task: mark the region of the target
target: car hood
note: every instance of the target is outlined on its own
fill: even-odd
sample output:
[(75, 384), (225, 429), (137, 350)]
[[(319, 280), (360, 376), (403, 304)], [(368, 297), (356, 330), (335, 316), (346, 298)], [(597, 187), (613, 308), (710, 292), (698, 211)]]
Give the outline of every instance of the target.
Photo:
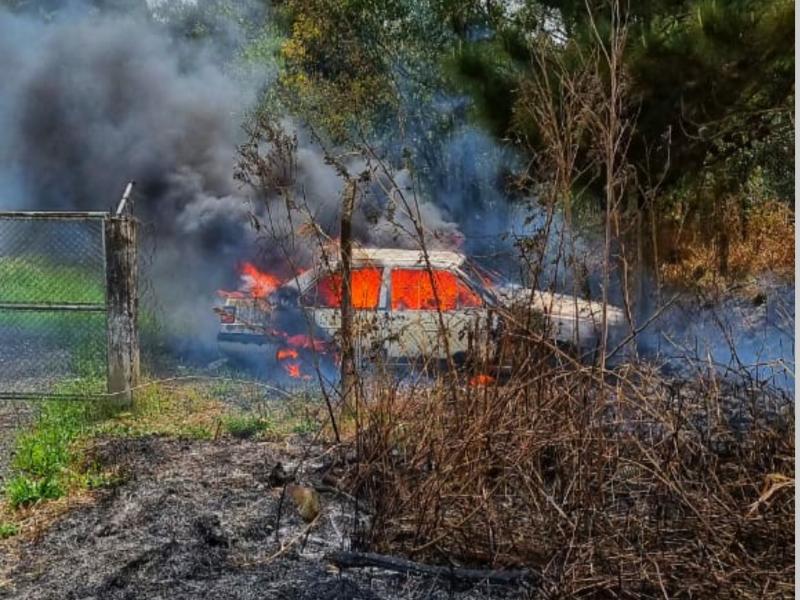
[[(577, 313), (578, 319), (591, 321), (595, 323), (600, 322), (603, 312), (602, 303), (584, 300), (571, 295), (533, 289), (511, 284), (495, 287), (494, 291), (498, 298), (504, 306), (511, 307), (531, 306), (535, 311), (563, 319), (574, 319)], [(622, 325), (626, 322), (623, 310), (613, 305), (607, 305), (607, 317), (609, 325)]]

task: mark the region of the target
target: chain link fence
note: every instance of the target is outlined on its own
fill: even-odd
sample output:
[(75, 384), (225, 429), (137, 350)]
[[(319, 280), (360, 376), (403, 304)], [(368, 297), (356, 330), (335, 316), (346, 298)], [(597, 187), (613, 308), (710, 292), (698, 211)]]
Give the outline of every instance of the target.
[(105, 221), (108, 215), (101, 213), (0, 213), (0, 399), (52, 396), (86, 395), (105, 392), (107, 371), (107, 311)]

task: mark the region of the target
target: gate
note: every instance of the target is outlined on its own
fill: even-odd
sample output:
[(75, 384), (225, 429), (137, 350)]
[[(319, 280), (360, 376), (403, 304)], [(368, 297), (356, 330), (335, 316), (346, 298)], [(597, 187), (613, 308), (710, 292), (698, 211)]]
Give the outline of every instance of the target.
[(98, 212), (0, 212), (0, 399), (21, 399), (41, 397), (84, 397), (108, 393), (129, 392), (138, 373), (138, 337), (136, 333), (136, 221), (130, 217)]

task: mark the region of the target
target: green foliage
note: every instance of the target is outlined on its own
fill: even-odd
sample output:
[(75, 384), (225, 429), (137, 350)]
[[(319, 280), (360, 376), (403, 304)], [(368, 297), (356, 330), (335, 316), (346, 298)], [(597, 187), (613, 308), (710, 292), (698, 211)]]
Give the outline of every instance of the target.
[[(686, 172), (698, 175), (699, 167), (714, 170), (719, 187), (736, 191), (745, 181), (767, 147), (783, 155), (782, 163), (789, 168), (793, 162), (793, 143), (776, 145), (768, 141), (793, 136), (789, 117), (793, 108), (794, 64), (794, 4), (783, 0), (756, 2), (749, 0), (731, 0), (724, 2), (696, 1), (683, 3), (683, 11), (655, 15), (651, 22), (641, 25), (630, 49), (628, 61), (635, 91), (641, 100), (641, 112), (638, 122), (639, 147), (652, 142), (669, 130), (672, 136), (671, 155), (674, 183), (686, 178)], [(777, 179), (786, 178), (776, 172)]]
[(6, 490), (6, 497), (9, 504), (12, 508), (17, 508), (30, 505), (39, 502), (47, 500), (58, 499), (64, 495), (64, 490), (58, 482), (51, 478), (39, 479), (30, 478), (24, 475), (16, 475), (7, 483)]
[(476, 100), (473, 109), (476, 120), (483, 123), (498, 137), (504, 137), (510, 128), (514, 102), (514, 95), (509, 93), (517, 84), (522, 63), (527, 57), (525, 50), (519, 48), (513, 36), (509, 35), (504, 38), (500, 36), (480, 43), (462, 44), (448, 64), (456, 82)]
[(428, 0), (290, 0), (283, 5), (281, 12), (286, 38), (281, 47), (280, 58), (282, 70), (279, 78), (281, 102), (293, 113), (312, 123), (319, 133), (335, 143), (344, 143), (365, 135), (371, 138), (396, 135), (403, 127), (412, 125), (443, 86), (442, 62), (458, 38), (454, 30), (462, 29), (474, 18), (469, 7), (478, 4), (473, 2), (459, 3)]
[[(474, 100), (467, 113), (501, 139), (516, 133), (535, 143), (527, 150), (536, 155), (537, 124), (517, 111), (536, 63), (531, 60), (531, 41), (550, 38), (553, 58), (575, 66), (596, 49), (597, 39), (591, 28), (586, 3), (581, 0), (541, 0), (518, 4), (409, 0), (347, 0), (302, 2), (291, 0), (279, 8), (285, 39), (279, 50), (281, 90), (290, 110), (312, 122), (319, 131), (339, 143), (365, 133), (395, 139), (401, 131), (413, 139), (415, 161), (420, 173), (435, 172), (436, 143), (453, 129), (453, 116), (437, 120), (434, 100), (466, 93)], [(741, 192), (756, 172), (770, 196), (788, 201), (794, 190), (794, 130), (792, 117), (794, 93), (794, 4), (788, 0), (648, 0), (622, 4), (630, 30), (624, 59), (630, 93), (629, 116), (635, 120), (628, 157), (642, 181), (670, 163), (661, 191), (686, 190), (699, 201), (698, 187), (708, 188), (712, 206), (724, 194)], [(601, 37), (608, 35), (610, 14), (607, 3), (589, 3)], [(580, 171), (592, 158), (587, 139), (576, 166)], [(590, 193), (601, 194), (603, 180), (589, 172)], [(552, 92), (561, 93), (557, 80)]]
[(0, 522), (0, 540), (9, 538), (14, 536), (19, 533), (19, 527), (17, 524), (9, 522)]
[(233, 437), (239, 439), (247, 439), (263, 433), (271, 431), (273, 427), (272, 423), (267, 419), (258, 415), (242, 414), (237, 415), (231, 415), (224, 418), (223, 423), (226, 431)]
[(57, 392), (74, 396), (76, 400), (48, 400), (43, 402), (35, 423), (31, 429), (20, 434), (15, 441), (14, 458), (11, 464), (13, 476), (6, 486), (5, 493), (10, 504), (15, 507), (43, 500), (61, 498), (74, 475), (72, 468), (81, 454), (75, 444), (81, 435), (87, 432), (93, 423), (111, 414), (114, 408), (86, 400), (81, 400), (80, 396), (94, 390), (95, 382), (89, 380), (74, 382), (62, 385)]

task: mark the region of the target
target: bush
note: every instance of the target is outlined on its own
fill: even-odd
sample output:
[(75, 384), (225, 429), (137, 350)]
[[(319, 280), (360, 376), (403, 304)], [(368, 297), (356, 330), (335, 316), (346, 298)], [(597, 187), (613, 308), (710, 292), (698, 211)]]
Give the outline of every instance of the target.
[(265, 418), (255, 415), (233, 415), (225, 418), (223, 422), (226, 430), (233, 437), (239, 439), (244, 439), (253, 437), (263, 432), (266, 432), (272, 429), (272, 424)]

